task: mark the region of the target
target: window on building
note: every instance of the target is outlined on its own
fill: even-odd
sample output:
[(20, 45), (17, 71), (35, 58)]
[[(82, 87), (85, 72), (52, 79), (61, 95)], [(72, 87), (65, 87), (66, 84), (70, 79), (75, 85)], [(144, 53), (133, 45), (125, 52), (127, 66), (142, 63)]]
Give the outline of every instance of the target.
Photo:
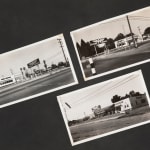
[(141, 99), (141, 103), (145, 103), (147, 101), (145, 99)]

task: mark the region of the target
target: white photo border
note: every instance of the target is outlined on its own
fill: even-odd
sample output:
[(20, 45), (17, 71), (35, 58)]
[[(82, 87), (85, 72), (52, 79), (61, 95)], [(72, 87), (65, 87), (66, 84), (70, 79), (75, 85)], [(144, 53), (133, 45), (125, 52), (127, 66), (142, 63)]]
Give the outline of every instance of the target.
[(122, 75), (118, 77), (113, 78), (99, 83), (94, 84), (84, 88), (78, 89), (74, 91), (57, 96), (57, 100), (63, 117), (67, 130), (72, 147), (73, 146), (87, 142), (97, 139), (110, 135), (124, 131), (126, 131), (126, 130), (141, 126), (142, 125), (144, 125), (150, 123), (150, 120), (146, 121), (131, 125), (127, 127), (125, 127), (112, 131), (99, 135), (98, 135), (75, 142), (73, 142), (73, 140), (70, 129), (69, 128), (66, 116), (65, 111), (61, 102), (61, 96), (62, 96), (76, 92), (81, 91), (79, 90), (85, 91), (86, 89), (98, 86), (101, 84), (106, 84), (108, 82), (129, 76), (136, 73), (139, 73), (141, 79), (143, 83), (143, 85), (145, 92), (148, 102), (150, 108), (150, 99), (147, 87), (146, 86), (144, 78), (141, 70), (138, 70), (127, 74)]
[(86, 81), (100, 77), (106, 75), (116, 72), (129, 68), (142, 64), (150, 62), (150, 59), (147, 59), (143, 61), (139, 61), (139, 62), (128, 65), (121, 67), (119, 67), (119, 68), (104, 72), (105, 73), (100, 73), (96, 75), (88, 77), (85, 76), (85, 74), (80, 58), (78, 50), (76, 46), (76, 41), (73, 34), (82, 30), (90, 28), (96, 26), (100, 24), (106, 23), (111, 21), (117, 19), (124, 17), (127, 15), (131, 15), (131, 14), (145, 10), (150, 9), (150, 6), (140, 9), (130, 12), (114, 17), (92, 24), (85, 27), (83, 27), (81, 28), (70, 32), (70, 37), (71, 35), (72, 40), (76, 53), (78, 60), (81, 70), (84, 80), (85, 81)]
[(23, 50), (25, 48), (31, 47), (32, 46), (36, 46), (37, 44), (41, 44), (41, 43), (50, 41), (57, 38), (61, 38), (61, 40), (62, 40), (65, 51), (65, 55), (66, 54), (70, 65), (71, 71), (74, 81), (74, 82), (71, 83), (66, 85), (63, 85), (59, 87), (44, 91), (40, 93), (25, 97), (17, 100), (13, 100), (12, 102), (9, 102), (5, 104), (0, 105), (0, 108), (2, 108), (15, 104), (28, 100), (30, 100), (30, 99), (38, 97), (46, 94), (51, 93), (55, 91), (63, 89), (74, 85), (78, 84), (78, 80), (76, 75), (74, 67), (70, 56), (69, 51), (67, 47), (67, 46), (63, 33), (56, 35), (52, 37), (39, 41), (32, 44), (30, 44), (26, 46), (24, 46), (20, 48), (7, 52), (0, 54), (0, 56), (6, 55), (9, 54)]

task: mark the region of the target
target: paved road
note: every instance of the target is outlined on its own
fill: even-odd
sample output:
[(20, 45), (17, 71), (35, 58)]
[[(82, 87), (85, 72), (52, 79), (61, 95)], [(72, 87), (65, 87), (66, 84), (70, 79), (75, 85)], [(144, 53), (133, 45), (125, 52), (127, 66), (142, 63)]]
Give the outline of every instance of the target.
[(148, 113), (136, 115), (134, 116), (130, 116), (122, 118), (110, 120), (104, 121), (98, 120), (87, 123), (85, 123), (73, 126), (70, 127), (71, 134), (73, 138), (74, 142), (76, 142), (82, 140), (99, 135), (110, 132), (110, 131), (114, 131), (118, 129), (120, 129), (124, 127), (128, 127), (128, 126), (132, 125), (146, 121), (150, 120), (150, 112), (146, 112)]
[(33, 95), (49, 90), (65, 85), (70, 84), (68, 83), (73, 83), (74, 81), (71, 71), (71, 69), (67, 69), (60, 72), (56, 73), (52, 75), (49, 75), (42, 78), (36, 79), (38, 80), (29, 81), (19, 84), (12, 85), (8, 87), (1, 89), (0, 90), (0, 105), (5, 104), (12, 101), (27, 97)]
[[(150, 43), (146, 43), (146, 44), (140, 46), (139, 48), (128, 50), (121, 52), (116, 53), (105, 56), (97, 56), (94, 60), (96, 68), (97, 74), (103, 73), (115, 69), (129, 65), (135, 63), (145, 60), (150, 59)], [(91, 71), (91, 70), (84, 67), (85, 76), (88, 77), (92, 76)]]

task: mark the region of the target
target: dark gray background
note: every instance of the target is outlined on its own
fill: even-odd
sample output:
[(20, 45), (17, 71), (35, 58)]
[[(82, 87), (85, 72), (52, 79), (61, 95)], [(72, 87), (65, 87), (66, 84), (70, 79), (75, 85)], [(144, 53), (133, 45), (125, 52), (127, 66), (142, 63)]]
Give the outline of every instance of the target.
[(122, 14), (128, 12), (148, 6), (150, 2), (149, 0), (59, 0), (0, 0), (0, 53), (6, 52), (56, 35), (63, 32), (66, 40), (75, 68), (80, 84), (78, 85), (61, 90), (23, 102), (0, 109), (0, 150), (48, 150), (52, 149), (71, 150), (92, 150), (96, 149), (107, 150), (111, 149), (120, 150), (149, 150), (150, 128), (150, 124), (149, 124), (126, 131), (105, 137), (72, 147), (68, 135), (57, 101), (56, 96), (70, 91), (112, 78), (141, 68), (143, 72), (147, 87), (150, 89), (150, 70), (149, 72), (150, 63), (145, 64), (128, 69), (105, 76), (86, 82), (84, 82), (82, 76), (77, 59), (71, 38), (70, 37), (70, 31), (83, 27), (90, 24)]

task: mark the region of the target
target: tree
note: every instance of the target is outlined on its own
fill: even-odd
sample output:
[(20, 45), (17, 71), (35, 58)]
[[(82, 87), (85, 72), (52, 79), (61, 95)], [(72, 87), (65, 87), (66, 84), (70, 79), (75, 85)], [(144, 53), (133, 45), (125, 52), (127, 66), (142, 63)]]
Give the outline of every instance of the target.
[(26, 69), (24, 66), (23, 68), (24, 72)]
[(147, 27), (144, 31), (144, 35), (149, 34), (150, 34), (150, 27)]
[(131, 97), (143, 95), (139, 92), (136, 92), (133, 90), (129, 92), (129, 94)]
[(46, 71), (47, 71), (47, 67), (46, 60), (43, 60), (44, 66)]
[(81, 40), (81, 44), (80, 45), (77, 41), (76, 45), (81, 59), (83, 57), (88, 57), (94, 55), (95, 55), (95, 51), (93, 46), (92, 45), (91, 47), (89, 42), (85, 42), (82, 38)]
[(61, 67), (66, 65), (66, 63), (65, 63), (61, 61), (62, 62), (58, 62), (58, 67)]
[(115, 48), (114, 40), (112, 38), (108, 38), (110, 39), (107, 39), (106, 45), (108, 49), (112, 49)]
[(121, 96), (118, 95), (114, 95), (112, 99), (111, 100), (112, 104), (113, 103), (117, 102), (121, 100)]
[(132, 33), (130, 33), (125, 35), (127, 36), (125, 37), (129, 37), (133, 35), (134, 36), (136, 34)]
[(115, 41), (117, 41), (125, 38), (125, 37), (123, 33), (119, 33), (114, 40)]
[(82, 56), (83, 56), (87, 57), (91, 55), (90, 49), (90, 45), (89, 42), (85, 42), (82, 38), (81, 40), (81, 51), (80, 51)]
[(129, 92), (129, 94), (131, 97), (136, 95), (136, 94), (134, 90), (133, 90)]
[(58, 66), (56, 64), (52, 64), (51, 67), (52, 70), (57, 68)]
[(23, 75), (23, 71), (22, 73), (23, 69), (21, 67), (20, 70)]

